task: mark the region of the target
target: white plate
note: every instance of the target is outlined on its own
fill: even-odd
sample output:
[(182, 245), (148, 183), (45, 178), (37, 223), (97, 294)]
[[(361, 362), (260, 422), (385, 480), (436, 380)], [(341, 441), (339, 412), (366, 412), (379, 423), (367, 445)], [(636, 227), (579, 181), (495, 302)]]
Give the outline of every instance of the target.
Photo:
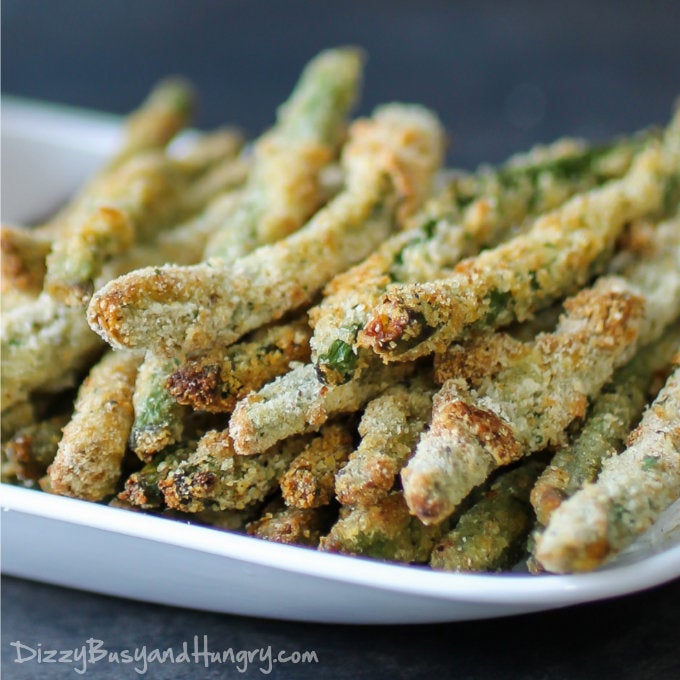
[[(419, 623), (484, 618), (551, 609), (630, 593), (680, 577), (680, 501), (667, 511), (661, 520), (614, 564), (591, 574), (563, 576), (530, 576), (526, 574), (478, 575), (437, 573), (423, 567), (412, 567), (317, 552), (309, 549), (274, 544), (239, 535), (2, 484), (2, 570), (8, 574), (118, 596), (199, 609), (285, 619), (356, 623)], [(21, 222), (40, 217), (55, 206), (100, 163), (117, 139), (116, 118), (22, 101), (5, 99), (2, 108), (2, 221)]]

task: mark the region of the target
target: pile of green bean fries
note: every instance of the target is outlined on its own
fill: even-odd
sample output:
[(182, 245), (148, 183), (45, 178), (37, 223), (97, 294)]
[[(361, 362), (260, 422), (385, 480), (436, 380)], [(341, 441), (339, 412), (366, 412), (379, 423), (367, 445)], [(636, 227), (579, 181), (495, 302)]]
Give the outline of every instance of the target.
[(181, 148), (171, 142), (191, 123), (196, 93), (178, 77), (163, 80), (125, 121), (118, 151), (60, 210), (41, 225), (2, 227), (2, 475), (5, 482), (296, 545), (453, 571), (503, 571), (525, 561), (532, 573), (590, 571), (612, 560), (680, 497), (680, 111), (665, 126), (597, 144), (566, 138), (515, 156), (499, 166), (463, 172), (444, 167), (446, 134), (435, 113), (417, 104), (386, 103), (366, 117), (355, 117), (364, 61), (361, 50), (345, 47), (325, 50), (310, 61), (269, 129), (250, 141), (233, 127), (202, 133)]

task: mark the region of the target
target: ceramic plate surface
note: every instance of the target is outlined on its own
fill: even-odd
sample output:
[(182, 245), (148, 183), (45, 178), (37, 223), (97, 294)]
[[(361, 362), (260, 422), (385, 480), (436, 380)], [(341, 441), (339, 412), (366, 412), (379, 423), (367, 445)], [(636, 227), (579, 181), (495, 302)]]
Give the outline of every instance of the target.
[[(2, 570), (8, 574), (118, 596), (183, 607), (274, 618), (312, 621), (358, 623), (414, 623), (476, 619), (539, 611), (628, 594), (680, 577), (680, 501), (669, 508), (656, 525), (613, 563), (593, 573), (563, 576), (533, 576), (523, 573), (478, 575), (437, 573), (426, 568), (395, 565), (372, 560), (320, 553), (310, 549), (268, 543), (245, 536), (2, 484)], [(118, 119), (110, 116), (8, 98), (2, 103), (2, 220), (6, 223), (27, 223), (48, 215), (101, 164), (118, 140)]]

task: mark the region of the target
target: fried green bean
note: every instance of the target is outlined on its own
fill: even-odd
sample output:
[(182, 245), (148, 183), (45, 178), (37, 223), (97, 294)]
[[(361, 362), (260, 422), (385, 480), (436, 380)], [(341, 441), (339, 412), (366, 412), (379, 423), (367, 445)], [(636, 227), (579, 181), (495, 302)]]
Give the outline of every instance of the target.
[(227, 431), (212, 430), (202, 437), (195, 452), (187, 459), (183, 461), (159, 484), (168, 507), (186, 512), (198, 512), (204, 510), (243, 509), (266, 498), (277, 487), (279, 477), (285, 472), (293, 458), (301, 452), (308, 442), (308, 438), (291, 438), (260, 455), (247, 457), (236, 455)]
[[(623, 279), (607, 277), (565, 302), (565, 312), (554, 333), (540, 334), (532, 344), (509, 339), (509, 350), (491, 375), (485, 339), (480, 342), (479, 373), (447, 378), (434, 399), (431, 427), (421, 439), (412, 458), (401, 473), (405, 496), (410, 510), (424, 522), (437, 524), (450, 515), (459, 503), (497, 467), (511, 463), (532, 452), (564, 442), (565, 429), (573, 420), (584, 416), (589, 399), (597, 395), (615, 369), (631, 357), (639, 337), (645, 302)], [(465, 350), (474, 356), (477, 350), (474, 343)], [(455, 347), (454, 362), (458, 368), (458, 351)], [(469, 366), (475, 366), (471, 359), (466, 358)]]
[(406, 361), (442, 348), (471, 331), (496, 328), (517, 319), (521, 321), (565, 295), (571, 294), (604, 268), (613, 251), (616, 240), (627, 223), (636, 218), (661, 214), (668, 209), (668, 198), (678, 184), (680, 155), (675, 137), (680, 137), (679, 124), (675, 121), (669, 128), (661, 145), (652, 144), (635, 160), (629, 172), (621, 179), (572, 198), (562, 207), (538, 219), (527, 233), (460, 263), (449, 278), (421, 284), (402, 284), (391, 287), (375, 309), (360, 336), (360, 342), (377, 352), (386, 360)]
[(362, 438), (358, 448), (351, 454), (348, 462), (336, 475), (335, 488), (338, 501), (344, 505), (366, 505), (376, 502), (391, 491), (397, 476), (411, 454), (416, 443), (427, 423), (431, 414), (434, 389), (430, 379), (420, 377), (392, 386), (367, 404), (359, 425), (359, 433)]
[(191, 267), (146, 268), (126, 275), (107, 284), (93, 296), (88, 311), (88, 318), (93, 328), (115, 347), (151, 347), (172, 353), (178, 350), (205, 349), (215, 344), (229, 345), (249, 331), (309, 302), (333, 275), (362, 259), (388, 235), (394, 226), (395, 208), (403, 219), (416, 209), (429, 189), (432, 176), (440, 162), (442, 151), (441, 128), (434, 116), (422, 107), (393, 104), (379, 108), (372, 119), (355, 121), (350, 131), (350, 139), (343, 151), (343, 162), (346, 169), (346, 189), (319, 211), (300, 230), (272, 245), (264, 246), (229, 265), (211, 261)]
[(358, 378), (345, 384), (328, 386), (320, 382), (313, 364), (299, 364), (290, 371), (262, 387), (258, 392), (250, 394), (237, 403), (230, 420), (229, 428), (234, 447), (239, 454), (248, 455), (262, 452), (277, 442), (292, 435), (317, 431), (331, 416), (356, 412), (369, 400), (391, 385), (415, 370), (415, 366), (406, 364), (397, 368), (376, 363), (371, 370), (367, 370)]
[(518, 561), (526, 549), (526, 540), (533, 525), (534, 517), (529, 497), (532, 486), (544, 466), (542, 462), (531, 460), (516, 468), (503, 473), (494, 482), (468, 510), (462, 513), (454, 528), (441, 539), (432, 550), (430, 566), (436, 569), (461, 572), (482, 571), (497, 571), (509, 569)]
[(3, 313), (20, 304), (32, 300), (42, 291), (45, 272), (45, 260), (52, 244), (48, 239), (35, 234), (31, 229), (2, 225), (0, 234), (1, 268), (0, 287)]
[(121, 467), (133, 418), (132, 394), (137, 371), (141, 358), (137, 353), (109, 351), (91, 370), (79, 390), (72, 418), (64, 428), (56, 456), (48, 471), (52, 491), (57, 494), (97, 501), (113, 494), (121, 474)]
[(280, 543), (317, 547), (322, 536), (327, 533), (337, 513), (328, 505), (319, 507), (307, 508), (288, 507), (278, 498), (265, 508), (260, 517), (248, 523), (246, 529), (248, 534), (264, 540)]
[(680, 368), (676, 368), (638, 426), (628, 439), (628, 447), (620, 454), (607, 459), (596, 482), (587, 485), (555, 510), (546, 529), (537, 539), (536, 558), (545, 569), (552, 572), (588, 571), (611, 559), (653, 523), (664, 509), (680, 497), (680, 428), (678, 424), (680, 409)]
[(166, 386), (169, 393), (178, 403), (190, 406), (194, 409), (217, 413), (231, 413), (238, 401), (253, 391), (260, 389), (264, 384), (287, 372), (291, 363), (309, 360), (309, 339), (311, 332), (305, 318), (302, 317), (289, 323), (279, 324), (258, 330), (249, 338), (223, 349), (215, 349), (195, 357), (187, 358), (168, 378)]
[(2, 384), (2, 412), (13, 405), (26, 400), (32, 392), (38, 390), (50, 392), (72, 386), (79, 373), (86, 369), (103, 347), (100, 338), (89, 328), (82, 309), (67, 307), (44, 293), (34, 300), (15, 308), (3, 315), (1, 342)]
[(537, 480), (531, 493), (531, 501), (540, 525), (546, 525), (555, 509), (587, 483), (595, 481), (604, 461), (624, 448), (626, 438), (640, 417), (648, 400), (649, 391), (659, 372), (666, 368), (680, 345), (680, 328), (676, 324), (658, 341), (646, 347), (627, 364), (619, 370), (593, 403), (582, 428), (571, 442), (557, 451), (546, 469)]
[(158, 82), (138, 109), (127, 116), (123, 126), (121, 143), (109, 165), (109, 169), (121, 165), (135, 155), (151, 150), (164, 148), (189, 122), (195, 107), (195, 93), (190, 83), (182, 78), (170, 77)]
[(180, 440), (183, 432), (183, 420), (186, 409), (175, 401), (165, 388), (167, 377), (176, 366), (175, 360), (152, 352), (147, 352), (138, 372), (133, 397), (134, 419), (129, 438), (130, 447), (142, 461), (148, 462), (160, 451)]
[(192, 451), (191, 446), (185, 442), (165, 449), (139, 470), (129, 475), (125, 482), (123, 491), (118, 494), (117, 498), (123, 502), (144, 509), (156, 509), (162, 507), (164, 502), (163, 495), (159, 484), (171, 474), (181, 461), (189, 457)]
[(154, 154), (135, 157), (108, 175), (83, 203), (69, 215), (61, 234), (56, 238), (47, 260), (47, 273), (45, 279), (45, 290), (58, 300), (71, 305), (80, 305), (90, 297), (94, 287), (93, 281), (99, 275), (104, 264), (111, 258), (129, 250), (137, 239), (137, 232), (145, 228), (149, 236), (161, 225), (175, 221), (179, 197), (185, 187), (185, 183), (173, 164), (164, 155)]
[(7, 458), (13, 465), (18, 480), (36, 480), (45, 475), (47, 468), (53, 461), (62, 435), (62, 429), (69, 420), (70, 414), (61, 414), (32, 424), (18, 430), (4, 446), (4, 452)]
[(365, 365), (366, 360), (357, 347), (357, 336), (369, 319), (371, 309), (377, 305), (389, 285), (396, 283), (420, 283), (446, 276), (459, 261), (516, 234), (520, 224), (530, 216), (555, 208), (575, 193), (589, 189), (609, 179), (619, 177), (627, 171), (634, 155), (647, 137), (624, 138), (599, 147), (585, 145), (574, 140), (561, 140), (546, 148), (540, 147), (519, 158), (515, 156), (498, 169), (483, 168), (476, 174), (453, 178), (411, 221), (406, 232), (394, 235), (363, 262), (335, 277), (327, 286), (323, 300), (309, 312), (314, 331), (311, 342), (314, 361), (323, 380), (328, 383), (344, 382)]
[(442, 526), (426, 526), (410, 514), (401, 492), (394, 492), (380, 499), (375, 505), (355, 507), (335, 523), (328, 534), (320, 539), (319, 549), (326, 552), (336, 552), (408, 563), (424, 563), (428, 561), (432, 550), (442, 533)]
[(280, 480), (282, 496), (287, 506), (298, 508), (313, 508), (329, 505), (335, 496), (335, 475), (348, 458), (352, 450), (353, 435), (346, 425), (338, 424), (330, 424), (321, 429), (320, 436), (314, 439), (292, 462)]
[(247, 254), (260, 245), (275, 242), (301, 227), (320, 206), (324, 196), (320, 173), (336, 155), (344, 132), (347, 116), (357, 97), (363, 61), (359, 51), (351, 48), (325, 50), (308, 63), (290, 97), (279, 109), (275, 126), (256, 141), (253, 150), (253, 167), (240, 203), (207, 245), (205, 257), (232, 261)]

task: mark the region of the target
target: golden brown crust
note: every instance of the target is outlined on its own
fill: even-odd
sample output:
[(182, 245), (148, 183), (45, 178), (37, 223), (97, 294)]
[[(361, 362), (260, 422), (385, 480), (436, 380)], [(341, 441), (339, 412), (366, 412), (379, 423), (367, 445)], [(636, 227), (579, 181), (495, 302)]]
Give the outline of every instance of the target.
[(80, 388), (73, 417), (65, 427), (55, 459), (49, 469), (50, 483), (54, 493), (92, 500), (100, 500), (113, 493), (121, 472), (121, 465), (134, 415), (132, 401), (135, 379), (141, 358), (137, 354), (108, 352), (91, 371)]

